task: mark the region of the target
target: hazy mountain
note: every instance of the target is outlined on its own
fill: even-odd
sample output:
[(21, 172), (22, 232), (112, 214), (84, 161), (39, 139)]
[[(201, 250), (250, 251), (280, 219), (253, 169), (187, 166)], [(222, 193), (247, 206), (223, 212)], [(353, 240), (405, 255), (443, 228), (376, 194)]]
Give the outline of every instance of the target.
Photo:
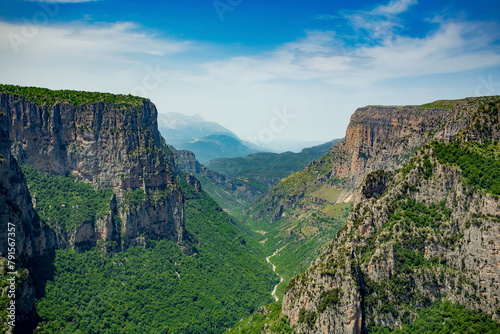
[(159, 114), (158, 121), (159, 130), (166, 142), (181, 150), (188, 150), (193, 152), (196, 156), (197, 160), (203, 163), (216, 158), (226, 158), (243, 156), (261, 151), (267, 150), (254, 144), (245, 142), (238, 138), (238, 136), (218, 123), (206, 121), (199, 115), (188, 116), (180, 113), (167, 113), (165, 114)]
[(204, 163), (210, 160), (218, 158), (224, 158), (239, 157), (254, 153), (257, 152), (256, 151), (246, 146), (238, 139), (231, 136), (219, 134), (220, 135), (215, 134), (200, 138), (198, 138), (189, 142), (177, 145), (179, 149), (192, 151), (200, 162)]
[(158, 127), (160, 132), (168, 144), (175, 145), (176, 149), (178, 145), (190, 142), (196, 139), (216, 134), (223, 134), (232, 137), (237, 138), (236, 134), (235, 134), (226, 128), (215, 122), (206, 121), (198, 114), (190, 116), (181, 113), (171, 112), (169, 113), (162, 113), (158, 114)]

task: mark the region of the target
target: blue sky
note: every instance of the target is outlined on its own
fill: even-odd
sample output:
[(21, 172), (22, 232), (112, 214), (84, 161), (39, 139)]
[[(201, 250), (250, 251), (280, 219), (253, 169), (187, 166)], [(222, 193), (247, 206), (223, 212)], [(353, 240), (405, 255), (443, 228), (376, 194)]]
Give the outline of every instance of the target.
[(161, 112), (198, 113), (208, 120), (219, 122), (247, 140), (270, 146), (281, 140), (325, 141), (343, 136), (351, 114), (358, 107), (370, 104), (419, 104), (439, 99), (463, 98), (468, 96), (500, 94), (500, 3), (496, 1), (454, 1), (440, 2), (424, 0), (361, 1), (283, 1), (237, 0), (160, 1), (102, 0), (30, 1), (0, 0), (0, 75), (3, 83), (132, 94), (144, 96), (153, 100)]

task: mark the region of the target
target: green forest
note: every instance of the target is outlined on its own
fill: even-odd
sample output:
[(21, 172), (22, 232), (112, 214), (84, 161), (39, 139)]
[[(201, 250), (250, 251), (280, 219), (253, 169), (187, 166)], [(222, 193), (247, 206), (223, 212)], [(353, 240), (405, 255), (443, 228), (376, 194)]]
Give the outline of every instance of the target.
[(97, 189), (92, 185), (87, 183), (75, 181), (73, 177), (59, 176), (48, 176), (38, 172), (32, 167), (25, 165), (21, 167), (27, 181), (31, 196), (36, 200), (36, 210), (40, 217), (56, 230), (60, 230), (69, 232), (74, 231), (84, 222), (93, 222), (98, 218), (110, 212), (109, 205), (113, 195), (112, 189)]
[(55, 104), (61, 102), (71, 104), (76, 107), (82, 104), (96, 102), (110, 103), (116, 106), (126, 107), (139, 106), (145, 98), (129, 95), (115, 94), (96, 92), (92, 92), (69, 90), (52, 90), (44, 88), (34, 87), (27, 87), (12, 85), (0, 84), (0, 93), (4, 92), (18, 95), (32, 101), (40, 107), (44, 106), (50, 108)]
[(441, 301), (419, 311), (417, 319), (411, 323), (405, 324), (400, 328), (391, 331), (390, 328), (379, 326), (373, 327), (369, 329), (369, 334), (399, 334), (408, 333), (431, 334), (496, 334), (500, 333), (500, 328), (485, 312), (469, 310), (463, 306), (446, 301)]
[(289, 320), (287, 317), (281, 314), (282, 303), (279, 301), (261, 307), (250, 317), (239, 322), (232, 328), (226, 331), (226, 334), (234, 333), (235, 334), (260, 334), (266, 327), (271, 333), (288, 334), (294, 332), (292, 327), (290, 327)]
[(500, 148), (499, 143), (490, 143), (482, 144), (470, 142), (462, 142), (456, 141), (450, 144), (446, 144), (437, 142), (432, 143), (435, 150), (435, 154), (441, 164), (449, 164), (457, 166), (461, 169), (464, 177), (467, 184), (473, 187), (483, 189), (487, 192), (495, 195), (500, 196)]
[[(36, 309), (41, 321), (35, 333), (221, 333), (242, 318), (248, 316), (260, 306), (272, 300), (270, 292), (278, 279), (264, 259), (255, 243), (246, 239), (236, 226), (234, 221), (205, 192), (197, 192), (179, 176), (179, 181), (185, 193), (186, 227), (196, 249), (193, 255), (185, 255), (176, 244), (167, 240), (147, 240), (145, 247), (132, 247), (114, 254), (106, 254), (96, 248), (83, 252), (67, 249), (56, 250), (53, 266), (53, 278), (46, 282), (44, 295), (36, 300)], [(44, 207), (58, 205), (58, 196), (43, 197)], [(43, 176), (57, 184), (59, 177)], [(38, 193), (37, 198), (43, 198), (42, 193)], [(44, 268), (37, 268), (38, 273)]]

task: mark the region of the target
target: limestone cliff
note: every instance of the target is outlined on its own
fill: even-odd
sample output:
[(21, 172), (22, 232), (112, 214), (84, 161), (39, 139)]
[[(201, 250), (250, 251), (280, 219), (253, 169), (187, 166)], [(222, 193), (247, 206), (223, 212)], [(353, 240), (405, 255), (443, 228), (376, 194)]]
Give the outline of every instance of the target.
[[(168, 238), (182, 244), (185, 235), (184, 224), (183, 194), (175, 182), (175, 164), (173, 155), (158, 132), (157, 125), (157, 110), (150, 100), (128, 96), (68, 91), (54, 91), (43, 89), (2, 86), (0, 97), (0, 112), (6, 116), (8, 121), (5, 132), (11, 142), (12, 154), (20, 164), (32, 165), (40, 172), (52, 175), (70, 175), (81, 181), (93, 184), (96, 188), (112, 188), (116, 196), (109, 203), (111, 214), (101, 219), (83, 224), (74, 231), (58, 234), (60, 246), (69, 245), (73, 247), (80, 245), (85, 248), (95, 245), (99, 240), (116, 244), (133, 244), (143, 236)], [(137, 205), (129, 205), (126, 194), (140, 191), (144, 200)]]
[(346, 133), (345, 139), (333, 147), (330, 152), (314, 164), (310, 165), (307, 170), (319, 176), (319, 170), (329, 169), (322, 179), (326, 179), (332, 182), (336, 180), (340, 181), (337, 185), (343, 188), (354, 188), (359, 187), (365, 175), (378, 169), (393, 170), (400, 168), (407, 159), (421, 146), (434, 139), (449, 139), (454, 137), (470, 120), (467, 113), (462, 112), (466, 105), (467, 101), (459, 101), (453, 109), (425, 108), (418, 106), (370, 106), (357, 109), (351, 117)]
[[(17, 320), (24, 320), (31, 312), (35, 297), (34, 286), (28, 272), (27, 265), (29, 258), (50, 251), (56, 247), (56, 234), (45, 224), (41, 222), (32, 205), (27, 185), (17, 161), (11, 154), (11, 145), (8, 133), (8, 120), (5, 114), (0, 113), (0, 260), (3, 276), (5, 272), (17, 272), (16, 279), (17, 286), (16, 293), (16, 314)], [(9, 242), (15, 244), (15, 252), (10, 252), (13, 256), (14, 269), (7, 270), (7, 259), (9, 252)], [(0, 329), (6, 333), (12, 333), (12, 328), (4, 324), (5, 319), (1, 318)], [(2, 295), (7, 293), (5, 281), (1, 280)], [(6, 309), (5, 299), (2, 298), (1, 308)]]
[[(311, 194), (323, 187), (342, 190), (342, 194), (337, 197), (336, 203), (354, 201), (353, 190), (359, 187), (365, 175), (378, 169), (393, 170), (400, 168), (407, 159), (421, 146), (434, 139), (449, 139), (453, 137), (470, 122), (469, 115), (463, 111), (466, 101), (458, 101), (452, 109), (430, 108), (425, 108), (421, 106), (369, 106), (357, 109), (351, 118), (344, 139), (334, 145), (326, 155), (313, 162), (303, 170), (300, 179), (305, 179), (302, 186), (295, 190), (293, 196), (287, 193), (279, 183), (249, 210), (255, 218), (270, 217), (272, 222), (278, 221), (285, 209), (291, 209), (300, 204), (300, 199), (307, 199), (315, 196)], [(292, 174), (289, 179), (299, 177)]]
[[(328, 153), (316, 161), (311, 162), (306, 168), (283, 179), (267, 192), (247, 210), (243, 221), (248, 223), (255, 231), (263, 234), (261, 242), (265, 242), (272, 252), (288, 244), (281, 253), (282, 258), (289, 257), (294, 264), (283, 263), (287, 271), (295, 270), (290, 277), (302, 271), (319, 255), (317, 250), (333, 236), (346, 219), (346, 212), (350, 209), (358, 194), (357, 189), (366, 174), (379, 169), (394, 170), (398, 168), (423, 145), (435, 138), (441, 139), (452, 138), (470, 121), (470, 115), (463, 111), (464, 101), (451, 101), (450, 109), (436, 108), (441, 105), (437, 103), (424, 106), (370, 106), (357, 109), (351, 119), (344, 139), (332, 146)], [(296, 256), (294, 250), (298, 248), (308, 250)], [(286, 284), (285, 281), (276, 291), (283, 293)], [(277, 263), (278, 271), (283, 270)]]
[[(499, 98), (477, 98), (464, 101), (454, 108), (456, 122), (442, 128), (433, 137), (442, 138), (445, 143), (452, 137), (457, 137), (447, 144), (437, 142), (426, 145), (398, 172), (377, 171), (365, 177), (347, 224), (305, 273), (294, 278), (288, 286), (283, 301), (283, 313), (288, 316), (297, 333), (362, 333), (371, 326), (378, 325), (394, 328), (415, 318), (417, 310), (443, 298), (471, 309), (482, 310), (498, 321), (500, 286), (500, 259), (498, 242), (500, 235), (500, 202), (494, 180), (477, 177), (485, 166), (492, 172), (497, 163), (499, 132), (498, 113), (500, 102)], [(486, 165), (474, 160), (476, 156), (487, 161)], [(357, 173), (350, 179), (355, 185)]]

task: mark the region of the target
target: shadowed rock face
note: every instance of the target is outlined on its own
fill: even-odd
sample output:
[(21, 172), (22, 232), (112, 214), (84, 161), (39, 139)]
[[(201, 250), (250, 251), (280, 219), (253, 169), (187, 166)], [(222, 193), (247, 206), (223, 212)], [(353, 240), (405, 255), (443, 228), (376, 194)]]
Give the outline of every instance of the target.
[[(35, 297), (35, 289), (30, 276), (25, 274), (27, 263), (30, 257), (46, 253), (53, 249), (57, 246), (57, 239), (55, 233), (47, 226), (41, 222), (33, 207), (26, 181), (16, 160), (11, 154), (11, 147), (8, 132), (8, 120), (6, 115), (0, 113), (0, 261), (5, 267), (9, 253), (14, 255), (15, 270), (19, 273), (16, 276), (17, 287), (16, 292), (16, 315), (18, 322), (23, 320), (31, 313)], [(2, 323), (0, 329), (10, 334), (12, 327), (4, 328)], [(8, 242), (14, 242), (16, 251), (12, 253), (12, 245)], [(9, 231), (15, 233), (9, 235)], [(7, 293), (3, 290), (2, 294)]]
[(25, 261), (29, 257), (40, 254), (56, 246), (56, 236), (48, 227), (42, 224), (32, 205), (31, 199), (25, 179), (17, 162), (10, 152), (11, 145), (8, 133), (8, 120), (6, 116), (0, 113), (0, 227), (0, 252), (4, 257), (8, 252), (8, 227), (16, 226), (16, 232), (15, 238), (16, 244), (16, 257), (21, 261)]
[[(44, 103), (40, 106), (20, 96), (6, 93), (0, 93), (0, 111), (6, 119), (3, 130), (10, 141), (12, 155), (19, 163), (33, 166), (40, 172), (58, 175), (72, 175), (81, 181), (91, 183), (100, 188), (112, 188), (115, 194), (110, 204), (111, 213), (93, 223), (84, 223), (74, 232), (58, 235), (58, 244), (83, 249), (94, 246), (99, 240), (113, 241), (117, 244), (135, 244), (134, 239), (144, 235), (151, 237), (165, 237), (178, 243), (182, 243), (185, 235), (184, 224), (183, 194), (174, 181), (176, 171), (173, 155), (158, 132), (156, 107), (149, 100), (143, 99), (134, 104), (122, 105), (110, 103), (94, 102), (77, 105), (59, 102), (48, 108)], [(125, 193), (141, 188), (148, 199), (138, 207), (131, 208), (124, 203)]]

